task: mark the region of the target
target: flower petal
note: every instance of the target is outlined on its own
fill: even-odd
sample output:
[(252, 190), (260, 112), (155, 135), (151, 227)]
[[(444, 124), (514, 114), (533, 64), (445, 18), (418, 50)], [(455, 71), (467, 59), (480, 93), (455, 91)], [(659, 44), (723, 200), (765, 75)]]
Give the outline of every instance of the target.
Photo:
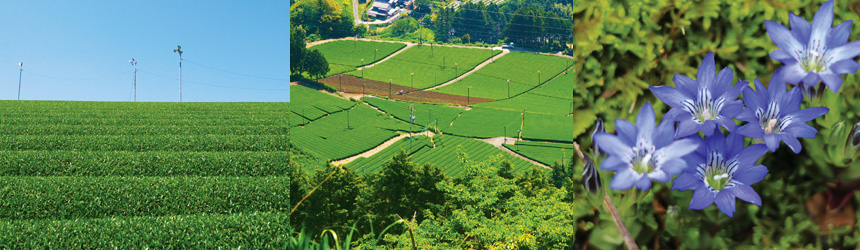
[(808, 71), (804, 70), (800, 63), (791, 63), (786, 65), (782, 67), (785, 68), (782, 73), (782, 79), (787, 83), (792, 84), (796, 84), (800, 83), (803, 78), (808, 74)]
[(636, 181), (635, 185), (639, 190), (646, 191), (650, 189), (652, 182), (650, 178), (645, 177), (641, 177), (638, 181)]
[(803, 46), (796, 38), (791, 32), (788, 28), (776, 22), (768, 20), (764, 20), (765, 24), (766, 30), (769, 36), (774, 43), (780, 48), (789, 52), (793, 51), (804, 50)]
[(801, 144), (797, 138), (789, 135), (784, 134), (780, 134), (780, 139), (796, 154), (798, 154), (801, 150), (802, 149), (802, 145)]
[(714, 202), (722, 213), (723, 213), (730, 217), (733, 217), (733, 214), (736, 210), (735, 198), (733, 194), (727, 190), (723, 190), (717, 193), (716, 197), (714, 198)]
[(706, 186), (702, 185), (695, 189), (691, 202), (688, 209), (695, 210), (701, 210), (709, 206), (714, 203), (715, 194), (709, 190)]
[(733, 120), (728, 116), (724, 116), (712, 121), (714, 122), (720, 126), (724, 128), (729, 132), (733, 132), (736, 128), (737, 126), (734, 120)]
[(610, 183), (610, 188), (617, 190), (625, 190), (629, 189), (640, 179), (641, 175), (637, 173), (633, 170), (629, 168), (616, 173)]
[(678, 177), (674, 179), (673, 184), (671, 190), (678, 190), (682, 191), (696, 189), (703, 185), (703, 181), (692, 174), (688, 173), (681, 173)]
[(791, 114), (792, 118), (792, 122), (800, 122), (804, 123), (808, 121), (812, 120), (825, 114), (829, 112), (829, 109), (825, 107), (811, 107), (813, 108), (808, 108), (800, 110)]
[(688, 118), (690, 119), (684, 119), (680, 120), (675, 132), (675, 138), (682, 138), (691, 135), (696, 134), (699, 130), (702, 125), (692, 120), (692, 118)]
[(627, 145), (627, 146), (632, 147), (635, 145), (638, 135), (639, 131), (637, 127), (630, 122), (626, 120), (620, 119), (615, 119), (615, 129), (619, 139)]
[(789, 22), (791, 31), (798, 41), (805, 43), (809, 41), (809, 37), (811, 32), (811, 24), (803, 18), (798, 16), (793, 13), (789, 13)]
[[(683, 159), (677, 158), (679, 159), (671, 159), (662, 163), (660, 167), (668, 174), (672, 175), (676, 175), (679, 174), (685, 170), (688, 166), (688, 164)], [(650, 178), (657, 180), (654, 176)], [(668, 181), (668, 178), (666, 181), (658, 180), (659, 181), (664, 182)]]
[(813, 17), (812, 26), (810, 37), (810, 42), (818, 41), (820, 43), (824, 43), (831, 28), (833, 23), (834, 7), (834, 1), (830, 0), (821, 5), (820, 7)]
[(657, 181), (660, 182), (665, 183), (671, 180), (672, 176), (665, 171), (654, 171), (652, 172), (647, 174), (647, 177), (651, 180)]
[(697, 80), (701, 86), (705, 86), (708, 90), (714, 90), (714, 80), (716, 73), (716, 67), (714, 57), (714, 52), (709, 52), (703, 59), (698, 69), (697, 74)]
[(678, 74), (674, 74), (673, 81), (676, 85), (678, 89), (688, 96), (691, 97), (695, 96), (698, 90), (699, 86), (699, 82), (688, 77), (684, 75)]
[(831, 48), (835, 48), (844, 45), (847, 41), (849, 37), (853, 20), (848, 20), (832, 28), (827, 36), (827, 47)]
[(855, 73), (859, 68), (860, 70), (860, 65), (857, 61), (851, 60), (843, 60), (831, 64), (829, 67), (830, 71), (838, 75), (845, 74), (851, 74)]
[(736, 171), (732, 178), (735, 181), (742, 183), (746, 185), (751, 185), (759, 182), (763, 180), (768, 173), (768, 169), (762, 165), (753, 165), (753, 166), (739, 169), (741, 170)]
[(726, 190), (730, 191), (735, 197), (736, 197), (747, 202), (760, 206), (762, 202), (761, 198), (754, 189), (749, 186), (742, 184), (740, 184)]
[(663, 161), (673, 159), (678, 159), (690, 153), (695, 151), (700, 145), (696, 140), (690, 139), (681, 139), (675, 141), (669, 145), (665, 147), (659, 149), (655, 152), (657, 156), (661, 157), (660, 160)]
[[(715, 79), (713, 93), (726, 93), (732, 85), (733, 74), (733, 70), (729, 67), (725, 67), (718, 72)], [(739, 88), (734, 97), (737, 98), (737, 95), (741, 93)], [(726, 99), (731, 99), (730, 97)], [(737, 87), (737, 83), (735, 86)]]
[(748, 166), (753, 165), (757, 161), (766, 153), (768, 149), (765, 145), (761, 144), (754, 144), (743, 148), (736, 158), (740, 166)]
[[(728, 119), (735, 117), (742, 111), (744, 106), (742, 102), (736, 101), (737, 102), (732, 102), (725, 104), (725, 105), (720, 111), (721, 116)], [(734, 125), (733, 121), (731, 125)]]
[(774, 134), (766, 133), (763, 137), (764, 141), (770, 151), (774, 152), (778, 148), (780, 144), (780, 140), (778, 136)]
[(700, 127), (700, 131), (707, 137), (712, 136), (710, 135), (714, 134), (715, 130), (718, 130), (717, 123), (713, 120), (708, 120), (710, 121), (705, 121)]
[(803, 83), (809, 86), (813, 86), (819, 83), (820, 79), (819, 74), (815, 72), (808, 72), (806, 76), (802, 79)]
[(651, 86), (649, 88), (654, 95), (660, 100), (673, 108), (683, 109), (683, 100), (690, 99), (689, 97), (677, 89), (667, 86)]
[(751, 138), (762, 138), (764, 134), (764, 131), (758, 123), (758, 122), (753, 123), (753, 121), (742, 126), (736, 130), (734, 131), (737, 133), (746, 137)]
[(636, 124), (639, 129), (639, 136), (643, 136), (649, 138), (653, 136), (654, 130), (656, 126), (656, 116), (652, 106), (650, 102), (646, 102), (640, 109), (636, 120)]
[(831, 49), (826, 53), (830, 58), (829, 62), (836, 62), (849, 59), (852, 59), (860, 55), (860, 40), (856, 40), (845, 44), (845, 45)]
[(785, 94), (780, 96), (774, 97), (774, 101), (776, 101), (781, 114), (790, 114), (795, 112), (799, 110), (803, 97), (801, 91), (804, 85), (802, 85), (793, 88)]
[(608, 156), (602, 163), (601, 161), (600, 169), (602, 170), (615, 171), (619, 171), (624, 168), (629, 166), (629, 162), (625, 161), (622, 159), (618, 157), (614, 156)]
[(843, 82), (843, 81), (840, 76), (828, 71), (824, 72), (818, 73), (821, 78), (822, 82), (834, 93), (838, 93), (839, 89), (840, 89)]
[(783, 63), (787, 64), (791, 62), (796, 62), (797, 60), (794, 56), (785, 50), (783, 49), (778, 49), (772, 52), (771, 52), (769, 56), (773, 59)]
[[(743, 91), (743, 97), (744, 103), (746, 107), (746, 110), (750, 111), (754, 111), (760, 108), (765, 108), (767, 104), (767, 100), (760, 98), (759, 94), (750, 87), (746, 87)], [(756, 86), (762, 91), (759, 86), (760, 82), (757, 82)]]
[(786, 128), (782, 133), (790, 134), (796, 137), (805, 138), (814, 138), (818, 132), (816, 129), (809, 125), (804, 123), (793, 123)]
[(671, 144), (674, 140), (674, 121), (667, 121), (664, 117), (664, 121), (660, 123), (657, 127), (653, 136), (653, 142), (655, 147), (662, 148), (667, 146)]
[(608, 154), (614, 156), (618, 157), (624, 161), (632, 161), (632, 154), (631, 149), (632, 145), (627, 145), (621, 140), (617, 136), (607, 133), (599, 133), (594, 136), (595, 141), (598, 145), (598, 147)]

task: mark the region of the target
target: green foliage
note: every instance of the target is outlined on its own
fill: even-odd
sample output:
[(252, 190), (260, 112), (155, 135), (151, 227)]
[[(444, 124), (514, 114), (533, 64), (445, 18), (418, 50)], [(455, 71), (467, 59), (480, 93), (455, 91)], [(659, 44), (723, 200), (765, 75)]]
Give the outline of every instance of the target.
[[(477, 49), (441, 46), (416, 45), (389, 59), (375, 66), (359, 71), (351, 72), (347, 74), (359, 77), (363, 74), (365, 78), (385, 82), (391, 80), (393, 84), (412, 87), (413, 79), (415, 88), (428, 88), (451, 80), (475, 67), (479, 64), (500, 52), (482, 49)], [(414, 72), (414, 76), (409, 75)]]
[[(469, 162), (481, 162), (496, 158), (502, 158), (510, 162), (513, 166), (513, 172), (517, 173), (540, 167), (525, 160), (512, 156), (489, 144), (475, 139), (455, 136), (443, 135), (438, 135), (433, 138), (436, 144), (436, 148), (424, 148), (413, 154), (411, 160), (416, 163), (421, 164), (429, 163), (440, 167), (445, 175), (453, 177), (459, 177), (465, 174), (469, 170), (461, 166), (461, 157), (458, 156), (458, 151), (466, 154), (465, 160)], [(472, 163), (466, 163), (467, 165)]]
[(309, 33), (317, 33), (325, 39), (343, 37), (351, 35), (354, 24), (351, 8), (340, 3), (335, 0), (300, 0), (291, 5), (289, 10), (291, 26), (300, 25), (304, 26)]
[(132, 136), (73, 135), (66, 136), (58, 135), (35, 136), (30, 135), (8, 136), (0, 137), (0, 150), (10, 150), (14, 151), (29, 150), (64, 150), (68, 151), (83, 150), (108, 151), (132, 151), (136, 152), (155, 151), (284, 151), (288, 148), (284, 143), (287, 139), (287, 135), (245, 135), (241, 136), (225, 135), (176, 135)]
[(300, 126), (328, 115), (346, 110), (355, 106), (353, 102), (332, 96), (327, 93), (319, 91), (315, 89), (300, 85), (290, 87), (293, 102), (291, 110), (291, 126)]
[(428, 147), (433, 147), (428, 137), (422, 135), (420, 136), (415, 136), (415, 139), (407, 137), (401, 139), (390, 145), (381, 151), (368, 158), (360, 157), (349, 163), (345, 167), (361, 174), (365, 174), (379, 171), (384, 166), (395, 156), (405, 152), (408, 155), (412, 155), (418, 151)]
[[(432, 128), (445, 129), (451, 125), (461, 113), (466, 112), (465, 109), (437, 104), (404, 102), (387, 100), (378, 98), (368, 97), (361, 100), (402, 121), (409, 122), (411, 114), (415, 116), (414, 124), (416, 125), (416, 132), (428, 124), (432, 124)], [(414, 113), (409, 109), (410, 105), (414, 108)]]
[(514, 144), (504, 144), (505, 147), (512, 151), (531, 159), (542, 163), (549, 166), (552, 166), (558, 163), (566, 162), (570, 161), (570, 157), (574, 155), (573, 146), (569, 144), (523, 141), (518, 141)]
[(316, 79), (322, 78), (324, 76), (330, 71), (328, 62), (327, 62), (325, 57), (318, 50), (314, 49), (315, 50), (310, 50), (305, 54), (305, 58), (302, 59), (302, 63), (304, 64), (304, 68), (309, 76)]
[(316, 120), (301, 127), (292, 127), (290, 139), (292, 143), (298, 147), (308, 151), (313, 152), (324, 158), (331, 159), (342, 159), (373, 148), (387, 140), (398, 135), (398, 131), (407, 131), (409, 125), (395, 119), (391, 118), (364, 105), (360, 105), (347, 111), (338, 112)]
[(523, 110), (510, 110), (490, 108), (479, 108), (475, 107), (464, 113), (454, 121), (453, 125), (444, 132), (460, 136), (486, 138), (503, 136), (519, 138), (518, 130), (522, 127), (522, 139), (562, 142), (571, 142), (573, 137), (583, 134), (596, 118), (593, 110), (578, 110), (574, 113), (574, 117), (537, 113), (527, 109), (523, 123)]
[(510, 85), (510, 97), (516, 96), (534, 88), (558, 75), (567, 68), (571, 66), (571, 60), (563, 57), (521, 52), (511, 52), (455, 83), (438, 89), (437, 92), (466, 96), (468, 86), (472, 87), (468, 94), (474, 97), (480, 97), (492, 99), (504, 99), (509, 98), (508, 91), (508, 85)]
[[(369, 41), (365, 40), (348, 40), (339, 40), (328, 42), (313, 46), (308, 49), (317, 49), (323, 54), (329, 64), (331, 71), (326, 76), (336, 75), (342, 73), (354, 71), (358, 67), (370, 64), (382, 59), (406, 46), (402, 43)], [(292, 101), (295, 103), (302, 103), (298, 101)], [(376, 52), (376, 57), (373, 56)], [(364, 27), (363, 25), (357, 26)]]
[(94, 219), (52, 220), (0, 220), (0, 248), (19, 249), (53, 248), (60, 249), (101, 249), (174, 248), (243, 248), (259, 249), (284, 248), (288, 243), (287, 213), (254, 212), (254, 213), (179, 215), (165, 216), (121, 217), (114, 216)]

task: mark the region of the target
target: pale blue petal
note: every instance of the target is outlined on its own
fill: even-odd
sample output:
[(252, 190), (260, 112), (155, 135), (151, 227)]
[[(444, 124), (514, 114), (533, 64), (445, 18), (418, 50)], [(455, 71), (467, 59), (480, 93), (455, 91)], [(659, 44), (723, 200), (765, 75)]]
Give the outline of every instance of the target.
[(674, 108), (683, 108), (683, 101), (691, 98), (680, 91), (678, 89), (666, 86), (651, 86), (649, 88), (654, 95), (660, 100), (670, 106)]
[(835, 48), (844, 45), (847, 41), (849, 37), (853, 20), (848, 20), (832, 28), (829, 33), (827, 37), (827, 48)]
[(782, 83), (780, 75), (783, 68), (781, 67), (775, 71), (773, 75), (777, 77), (772, 77), (770, 82), (767, 88), (767, 95), (771, 98), (777, 98), (783, 95), (787, 92), (787, 86), (783, 81)]
[(752, 122), (744, 125), (737, 129), (735, 132), (746, 137), (751, 138), (762, 138), (764, 134), (764, 131), (758, 123), (759, 122)]
[[(727, 92), (732, 85), (733, 74), (733, 70), (729, 67), (725, 67), (718, 72), (714, 81), (715, 85), (714, 86), (713, 93), (721, 94)], [(740, 94), (740, 90), (738, 90), (734, 97), (736, 98)], [(726, 99), (731, 99), (730, 97)]]
[(716, 73), (716, 67), (714, 57), (714, 52), (709, 52), (704, 58), (701, 63), (698, 69), (697, 74), (697, 80), (701, 86), (704, 86), (710, 90), (714, 90), (714, 80)]
[(779, 107), (781, 114), (790, 114), (795, 112), (799, 110), (801, 103), (803, 99), (803, 96), (801, 92), (803, 86), (799, 86), (793, 88), (784, 95), (779, 96), (774, 99), (777, 103)]
[(746, 185), (751, 185), (759, 182), (763, 180), (768, 173), (768, 169), (762, 165), (754, 165), (750, 167), (746, 167), (742, 168), (735, 172), (732, 178), (735, 181), (742, 183)]
[(812, 24), (812, 28), (810, 36), (810, 42), (814, 43), (816, 40), (820, 42), (826, 42), (826, 37), (829, 33), (833, 23), (834, 7), (834, 1), (830, 0), (821, 5), (819, 9), (815, 14), (813, 18)]
[(608, 154), (618, 157), (624, 161), (631, 161), (632, 159), (631, 145), (627, 145), (619, 139), (614, 135), (606, 133), (599, 133), (595, 135), (594, 139), (600, 149), (601, 149)]
[(660, 160), (678, 159), (690, 153), (695, 151), (700, 145), (697, 141), (690, 139), (681, 139), (674, 142), (668, 146), (663, 148), (657, 149), (656, 154), (661, 157)]
[(736, 158), (741, 166), (748, 166), (753, 165), (757, 161), (766, 153), (768, 149), (765, 145), (761, 144), (754, 144), (743, 148)]
[(640, 109), (636, 120), (636, 124), (639, 129), (639, 135), (648, 138), (652, 138), (656, 124), (656, 116), (652, 106), (650, 102), (646, 102)]
[(601, 170), (614, 171), (618, 171), (625, 168), (629, 166), (629, 162), (614, 156), (610, 156), (605, 159), (605, 160), (601, 162), (600, 168)]
[(637, 127), (630, 122), (626, 120), (620, 119), (615, 119), (615, 129), (618, 135), (619, 139), (623, 142), (630, 147), (636, 146), (635, 145), (639, 131)]
[(699, 82), (688, 77), (684, 75), (679, 74), (675, 74), (672, 81), (676, 84), (677, 88), (681, 91), (691, 99), (695, 96), (698, 90), (699, 86)]
[(815, 138), (818, 131), (810, 125), (803, 123), (795, 123), (788, 126), (782, 133), (790, 134), (796, 137), (803, 138)]
[(812, 120), (825, 114), (829, 112), (829, 109), (825, 107), (813, 107), (801, 110), (800, 110), (791, 114), (792, 118), (792, 122), (799, 122), (804, 123), (808, 121)]
[(635, 185), (639, 190), (646, 191), (650, 189), (652, 183), (650, 178), (645, 177), (643, 177), (636, 181)]
[(703, 181), (692, 174), (688, 173), (681, 173), (678, 177), (674, 179), (673, 184), (671, 190), (678, 190), (682, 191), (689, 190), (694, 190), (704, 185)]
[[(683, 159), (677, 158), (679, 159), (671, 159), (662, 163), (661, 168), (667, 173), (671, 175), (675, 175), (679, 174), (683, 171), (688, 167), (688, 165)], [(663, 182), (669, 181), (667, 180), (665, 181), (660, 181)], [(654, 177), (651, 178), (654, 179)]]
[[(754, 111), (758, 109), (766, 106), (766, 101), (759, 97), (759, 94), (750, 87), (746, 87), (743, 91), (743, 95), (744, 103), (746, 106), (746, 110)], [(758, 86), (759, 83), (755, 84)]]
[(733, 157), (737, 155), (740, 151), (744, 149), (744, 138), (742, 135), (735, 133), (729, 133), (726, 137), (725, 142), (725, 146), (722, 155), (729, 157)]
[(691, 202), (688, 209), (695, 210), (701, 210), (709, 206), (714, 203), (715, 194), (709, 190), (706, 186), (702, 185), (695, 189)]
[(801, 80), (809, 73), (798, 63), (785, 64), (784, 69), (782, 73), (782, 78), (786, 83), (793, 84), (797, 84), (801, 82)]
[(822, 82), (834, 93), (838, 93), (839, 89), (840, 89), (842, 84), (843, 84), (843, 81), (840, 76), (828, 71), (823, 71), (825, 72), (820, 72), (819, 75), (821, 78)]
[(758, 195), (756, 191), (749, 186), (742, 184), (740, 184), (726, 190), (731, 192), (734, 196), (742, 200), (755, 205), (761, 206), (762, 201), (760, 196)]
[(633, 170), (629, 168), (616, 173), (610, 183), (610, 188), (616, 190), (626, 190), (632, 188), (635, 182), (636, 182), (640, 179), (641, 175), (637, 173)]
[(701, 126), (702, 125), (695, 122), (690, 118), (686, 119), (684, 119), (680, 120), (675, 133), (675, 138), (680, 138), (695, 134), (699, 131), (699, 130)]
[(661, 148), (667, 146), (673, 142), (674, 136), (673, 138), (674, 132), (674, 122), (668, 121), (664, 117), (664, 121), (660, 123), (657, 127), (653, 136), (653, 142), (655, 147)]
[(856, 40), (848, 43), (842, 46), (830, 49), (827, 54), (830, 58), (829, 62), (836, 62), (849, 59), (852, 59), (860, 55), (860, 40)]
[[(742, 102), (732, 102), (727, 104), (720, 110), (721, 117), (722, 116), (728, 118), (736, 117), (742, 111), (744, 106)], [(731, 125), (734, 125), (733, 121)]]
[(747, 86), (749, 86), (749, 82), (744, 80), (740, 80), (733, 86), (726, 91), (722, 96), (724, 98), (729, 101), (736, 100), (739, 96), (740, 95), (742, 90)]
[(803, 83), (809, 86), (813, 86), (819, 83), (820, 79), (819, 74), (815, 72), (808, 72), (806, 76), (802, 79)]
[(783, 63), (786, 64), (793, 62), (796, 62), (797, 60), (794, 56), (785, 50), (783, 49), (778, 49), (772, 52), (771, 51), (770, 57), (773, 59)]
[(791, 30), (794, 35), (798, 41), (800, 41), (804, 44), (809, 41), (809, 37), (811, 32), (811, 24), (803, 18), (798, 16), (793, 13), (789, 13), (789, 22)]
[(765, 133), (763, 137), (766, 145), (767, 145), (768, 149), (772, 151), (773, 153), (779, 146), (780, 140), (778, 136), (774, 134), (769, 134)]
[(672, 176), (665, 171), (651, 171), (653, 172), (647, 174), (647, 177), (652, 180), (660, 182), (665, 183), (671, 180)]
[(733, 214), (736, 210), (735, 198), (733, 194), (727, 190), (723, 190), (717, 193), (714, 199), (714, 203), (716, 204), (720, 211), (730, 217), (733, 217)]
[(779, 135), (782, 141), (796, 154), (797, 154), (801, 151), (802, 147), (802, 146), (798, 139), (792, 136), (784, 134)]
[(712, 121), (714, 122), (720, 126), (726, 129), (727, 132), (734, 132), (737, 126), (734, 120), (731, 119), (730, 116), (724, 116)]
[(860, 69), (860, 65), (857, 61), (851, 60), (843, 60), (831, 64), (828, 69), (838, 75), (845, 74), (851, 74), (856, 73), (857, 70)]
[(771, 39), (778, 47), (782, 49), (790, 52), (794, 51), (803, 50), (804, 46), (796, 39), (789, 29), (782, 25), (776, 22), (768, 20), (765, 20), (765, 26), (768, 34)]
[(708, 120), (710, 121), (705, 121), (700, 127), (700, 131), (707, 137), (711, 136), (714, 132), (718, 129), (717, 124), (714, 120)]

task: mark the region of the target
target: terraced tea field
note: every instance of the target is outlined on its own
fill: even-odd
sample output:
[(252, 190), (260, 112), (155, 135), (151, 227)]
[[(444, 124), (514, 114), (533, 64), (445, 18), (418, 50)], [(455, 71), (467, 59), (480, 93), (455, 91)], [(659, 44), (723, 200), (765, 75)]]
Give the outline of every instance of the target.
[(501, 52), (497, 50), (436, 46), (416, 45), (373, 67), (348, 73), (350, 75), (388, 83), (390, 79), (393, 84), (420, 89), (431, 87), (451, 80), (461, 75)]
[[(317, 45), (309, 48), (311, 50), (315, 49), (319, 50), (328, 61), (330, 70), (326, 76), (329, 76), (352, 71), (361, 66), (374, 63), (399, 50), (406, 46), (405, 44), (393, 42), (382, 42), (362, 40), (338, 40)], [(294, 103), (299, 103), (295, 100)]]
[(143, 248), (283, 248), (287, 242), (286, 228), (289, 206), (289, 181), (285, 175), (289, 166), (288, 103), (122, 103), (102, 102), (0, 101), (0, 188), (0, 248), (16, 249), (49, 248), (61, 249), (102, 248), (136, 249)]

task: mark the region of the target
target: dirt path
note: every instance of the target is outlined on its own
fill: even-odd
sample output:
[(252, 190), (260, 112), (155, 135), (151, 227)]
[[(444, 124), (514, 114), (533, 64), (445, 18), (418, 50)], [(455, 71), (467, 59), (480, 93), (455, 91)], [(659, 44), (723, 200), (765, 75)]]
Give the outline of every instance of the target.
[(366, 68), (371, 67), (383, 62), (412, 47), (416, 44), (413, 43), (406, 43), (406, 46), (395, 52), (379, 60), (374, 63), (360, 67), (359, 67), (355, 70), (362, 70)]
[(429, 88), (423, 90), (428, 91), (429, 91), (443, 87), (454, 83), (466, 77), (487, 65), (493, 62), (497, 59), (500, 58), (511, 51), (507, 50), (502, 50), (502, 53), (499, 54), (485, 61), (477, 66), (471, 70), (448, 82)]
[[(338, 166), (342, 166), (347, 164), (361, 157), (366, 157), (364, 158), (370, 157), (392, 145), (399, 140), (407, 137), (411, 134), (405, 133), (390, 139), (374, 148), (356, 155), (344, 159), (330, 162), (334, 165)], [(435, 134), (430, 131), (426, 131), (423, 133), (412, 133), (412, 135), (424, 135), (432, 138)]]
[(547, 169), (552, 169), (552, 168), (536, 161), (532, 160), (517, 153), (503, 146), (505, 140), (513, 142), (517, 140), (516, 138), (496, 137), (494, 138), (481, 139), (477, 139), (486, 142), (510, 154), (532, 163), (539, 166), (543, 167)]

